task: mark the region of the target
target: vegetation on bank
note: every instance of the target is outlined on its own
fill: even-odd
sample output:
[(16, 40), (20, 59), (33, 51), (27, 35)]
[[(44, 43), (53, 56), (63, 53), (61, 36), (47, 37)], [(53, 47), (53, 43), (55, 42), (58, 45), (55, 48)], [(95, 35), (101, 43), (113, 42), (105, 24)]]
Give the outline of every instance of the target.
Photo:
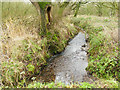
[(118, 31), (118, 23), (117, 25), (118, 19), (115, 17), (102, 17), (94, 16), (80, 15), (76, 17), (71, 16), (71, 23), (74, 23), (75, 26), (80, 29), (84, 31), (87, 37), (86, 36), (86, 41), (87, 41), (89, 45), (88, 54), (88, 66), (86, 69), (91, 76), (97, 77), (97, 80), (91, 83), (83, 82), (85, 83), (78, 84), (64, 85), (64, 84), (59, 82), (59, 83), (47, 83), (42, 84), (36, 81), (28, 85), (29, 88), (35, 87), (40, 88), (77, 88), (118, 88), (119, 74), (120, 71), (119, 70), (120, 62), (118, 58), (118, 35), (117, 37)]
[(43, 84), (39, 82), (36, 82), (36, 81), (28, 85), (27, 88), (118, 88), (118, 82), (114, 80), (110, 79), (112, 80), (99, 79), (98, 81), (94, 81), (96, 82), (89, 84), (91, 83), (85, 82), (81, 82), (80, 84), (74, 83), (73, 83), (70, 85), (65, 85), (65, 84), (60, 82), (56, 83), (53, 82), (49, 83), (43, 83)]
[[(63, 17), (61, 16), (65, 13), (69, 13), (68, 9), (65, 10), (61, 8), (61, 10), (56, 4), (53, 9), (52, 14), (54, 20), (52, 26), (49, 27), (49, 29), (44, 37), (42, 37), (40, 33), (38, 35), (38, 30), (40, 30), (40, 24), (39, 20), (40, 20), (36, 10), (35, 9), (31, 4), (19, 3), (13, 3), (5, 2), (7, 3), (3, 3), (2, 10), (2, 17), (3, 21), (2, 30), (2, 35), (0, 38), (0, 54), (1, 78), (2, 86), (6, 88), (9, 87), (17, 87), (22, 88), (20, 87), (37, 88), (92, 88), (118, 88), (118, 83), (116, 80), (120, 80), (119, 78), (120, 74), (119, 75), (120, 69), (119, 71), (120, 62), (118, 59), (118, 27), (117, 22), (118, 24), (118, 19), (115, 17), (107, 17), (89, 16), (85, 16), (88, 15), (99, 15), (98, 11), (93, 4), (88, 4), (85, 6), (81, 7), (79, 13), (78, 11), (79, 16), (74, 18), (72, 14), (72, 16)], [(94, 76), (98, 78), (98, 80), (90, 84), (86, 82), (84, 82), (80, 84), (76, 84), (66, 85), (62, 83), (56, 83), (56, 84), (52, 82), (50, 83), (41, 83), (36, 81), (35, 78), (39, 74), (42, 67), (47, 64), (46, 60), (55, 54), (59, 53), (64, 50), (65, 46), (67, 45), (67, 41), (71, 38), (73, 38), (75, 34), (77, 34), (78, 30), (74, 27), (74, 25), (81, 29), (83, 29), (89, 36), (88, 38), (86, 37), (89, 44), (88, 57), (89, 64), (86, 70), (90, 73), (89, 74)], [(108, 13), (110, 9), (104, 8), (102, 8), (102, 16), (109, 16)], [(30, 80), (33, 83), (29, 83)]]
[[(42, 67), (47, 64), (46, 60), (52, 56), (63, 51), (66, 45), (68, 40), (74, 37), (75, 33), (76, 35), (78, 31), (74, 28), (74, 25), (70, 23), (70, 21), (69, 17), (65, 17), (61, 18), (63, 20), (59, 22), (55, 22), (49, 27), (49, 28), (43, 38), (42, 34), (42, 30), (40, 35), (38, 32), (39, 26), (39, 16), (36, 15), (38, 14), (32, 15), (27, 15), (24, 17), (18, 16), (14, 17), (10, 17), (6, 19), (4, 16), (5, 13), (3, 13), (3, 17), (4, 17), (3, 21), (2, 36), (0, 41), (1, 45), (1, 66), (2, 84), (3, 82), (4, 86), (15, 87), (19, 86), (23, 87), (25, 83), (27, 86), (28, 82), (26, 81), (32, 80), (32, 78), (40, 73)], [(58, 17), (52, 17), (57, 21)], [(18, 11), (20, 9), (19, 7)], [(31, 7), (32, 9), (32, 4)]]
[(104, 17), (90, 16), (82, 15), (72, 19), (72, 22), (77, 26), (82, 29), (88, 34), (87, 41), (89, 43), (88, 58), (88, 67), (86, 69), (90, 75), (92, 75), (99, 78), (104, 78), (110, 80), (108, 79), (113, 78), (119, 81), (120, 75), (120, 68), (119, 70), (120, 63), (118, 55), (118, 23), (118, 19), (114, 17)]

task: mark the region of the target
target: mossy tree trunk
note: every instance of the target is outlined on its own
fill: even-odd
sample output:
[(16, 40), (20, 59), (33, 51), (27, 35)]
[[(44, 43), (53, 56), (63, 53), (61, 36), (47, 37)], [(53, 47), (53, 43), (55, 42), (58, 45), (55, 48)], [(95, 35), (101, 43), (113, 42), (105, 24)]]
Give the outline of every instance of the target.
[(46, 31), (47, 33), (46, 28), (46, 21), (45, 10), (44, 10), (40, 8), (41, 20), (41, 31), (42, 33), (41, 34), (45, 35)]
[[(50, 12), (51, 10), (49, 10), (49, 12), (46, 11), (46, 7), (51, 4), (50, 2), (34, 2), (32, 0), (30, 0), (31, 2), (36, 8), (41, 17), (40, 21), (41, 20), (41, 31), (39, 31), (39, 33), (44, 36), (46, 34), (47, 31), (47, 20), (46, 19), (49, 19), (48, 21), (49, 21), (49, 22), (52, 21), (50, 20)], [(48, 15), (48, 18), (46, 18), (46, 12), (48, 13), (47, 15)], [(51, 9), (51, 8), (50, 9)]]

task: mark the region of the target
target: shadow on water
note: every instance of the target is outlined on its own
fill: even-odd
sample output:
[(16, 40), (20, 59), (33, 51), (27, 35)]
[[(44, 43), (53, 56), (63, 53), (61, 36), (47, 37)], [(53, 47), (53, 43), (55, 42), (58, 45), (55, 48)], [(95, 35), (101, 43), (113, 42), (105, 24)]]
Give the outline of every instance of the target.
[(88, 65), (87, 56), (87, 47), (88, 49), (87, 44), (85, 38), (85, 34), (81, 32), (79, 32), (78, 35), (75, 36), (68, 44), (64, 51), (60, 54), (56, 55), (49, 59), (49, 62), (47, 66), (45, 67), (44, 68), (41, 73), (40, 80), (43, 82), (52, 82), (50, 81), (58, 82), (60, 81), (66, 84), (70, 84), (72, 81), (72, 83), (77, 82), (79, 83), (85, 81), (85, 79), (84, 79), (87, 75), (87, 73), (85, 69)]

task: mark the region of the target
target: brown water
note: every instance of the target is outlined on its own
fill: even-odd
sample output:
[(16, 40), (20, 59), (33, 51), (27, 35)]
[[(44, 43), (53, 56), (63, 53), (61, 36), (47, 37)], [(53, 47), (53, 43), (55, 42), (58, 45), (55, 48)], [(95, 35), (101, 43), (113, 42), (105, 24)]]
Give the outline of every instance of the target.
[(48, 82), (52, 81), (56, 82), (60, 82), (60, 81), (66, 84), (70, 84), (71, 82), (74, 83), (72, 82), (77, 82), (79, 83), (85, 81), (85, 77), (87, 76), (87, 73), (85, 69), (86, 68), (88, 64), (87, 57), (87, 44), (85, 40), (85, 34), (81, 32), (79, 32), (78, 35), (77, 35), (70, 41), (68, 45), (65, 49), (65, 51), (58, 56), (53, 59), (49, 59), (52, 61), (48, 64), (47, 68), (46, 66), (45, 68), (41, 74), (41, 75), (40, 79), (41, 77), (42, 82)]

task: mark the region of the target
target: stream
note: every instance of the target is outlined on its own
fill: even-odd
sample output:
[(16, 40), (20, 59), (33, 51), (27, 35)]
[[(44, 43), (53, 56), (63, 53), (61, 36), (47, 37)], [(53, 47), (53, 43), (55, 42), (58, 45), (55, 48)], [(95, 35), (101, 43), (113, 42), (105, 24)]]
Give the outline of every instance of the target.
[(45, 68), (42, 72), (40, 77), (42, 82), (49, 82), (54, 81), (55, 83), (58, 82), (62, 82), (66, 84), (70, 84), (76, 82), (78, 83), (90, 80), (87, 75), (87, 73), (85, 69), (88, 65), (87, 56), (87, 44), (85, 40), (85, 34), (81, 32), (79, 32), (78, 35), (75, 36), (68, 44), (64, 51), (65, 52), (63, 52), (58, 56), (54, 58), (50, 59), (51, 60), (49, 64)]

